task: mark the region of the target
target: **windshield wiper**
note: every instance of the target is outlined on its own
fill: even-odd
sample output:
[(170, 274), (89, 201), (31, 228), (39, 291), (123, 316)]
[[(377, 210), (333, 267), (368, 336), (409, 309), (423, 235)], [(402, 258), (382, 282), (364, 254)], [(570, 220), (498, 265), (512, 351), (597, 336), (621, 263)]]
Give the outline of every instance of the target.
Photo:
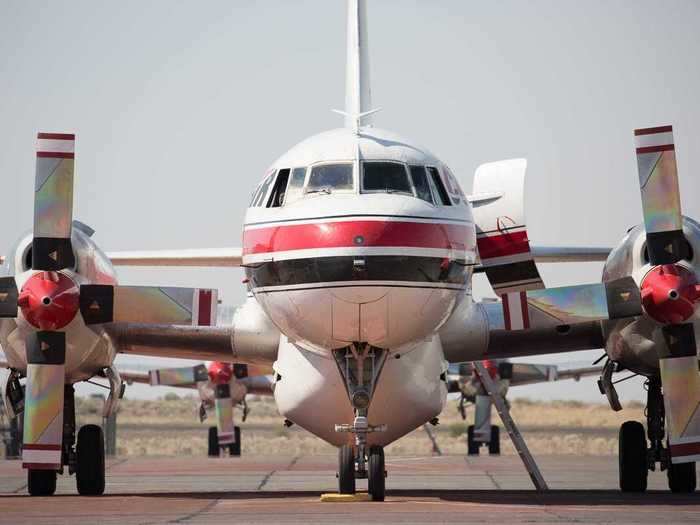
[(306, 190), (305, 193), (306, 194), (321, 193), (329, 195), (331, 194), (331, 190), (329, 188), (325, 187), (323, 188), (311, 190)]

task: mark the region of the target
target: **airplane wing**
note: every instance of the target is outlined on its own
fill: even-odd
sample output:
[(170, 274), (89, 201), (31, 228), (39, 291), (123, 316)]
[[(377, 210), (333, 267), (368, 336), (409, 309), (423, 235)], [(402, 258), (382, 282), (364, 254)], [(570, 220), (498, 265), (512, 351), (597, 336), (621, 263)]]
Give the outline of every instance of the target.
[(250, 297), (245, 303), (236, 309), (230, 322), (223, 326), (195, 326), (168, 324), (114, 323), (106, 327), (119, 353), (149, 356), (190, 359), (200, 361), (219, 361), (253, 365), (271, 365), (276, 360), (280, 337), (280, 333), (254, 298)]
[(238, 247), (230, 247), (228, 248), (194, 249), (166, 250), (138, 251), (122, 251), (108, 252), (107, 255), (115, 266), (133, 266), (150, 267), (161, 266), (184, 267), (236, 267), (242, 264), (242, 250)]
[(277, 340), (273, 342), (269, 336), (240, 345), (235, 344), (237, 334), (234, 326), (220, 327), (213, 327), (170, 325), (150, 325), (135, 323), (116, 323), (108, 328), (120, 353), (158, 357), (235, 362), (250, 364), (270, 365), (275, 361), (279, 342), (279, 335), (277, 331)]
[(562, 369), (555, 365), (520, 363), (507, 363), (512, 365), (512, 375), (510, 381), (510, 386), (518, 386), (553, 381), (572, 379), (578, 381), (581, 377), (599, 375), (602, 370), (602, 366), (596, 366)]
[(561, 263), (584, 262), (605, 262), (612, 249), (608, 247), (582, 247), (560, 246), (531, 246), (531, 252), (535, 262), (546, 263)]
[(150, 380), (148, 374), (136, 372), (126, 371), (119, 370), (119, 374), (122, 380), (128, 384), (136, 383), (145, 384), (150, 384)]

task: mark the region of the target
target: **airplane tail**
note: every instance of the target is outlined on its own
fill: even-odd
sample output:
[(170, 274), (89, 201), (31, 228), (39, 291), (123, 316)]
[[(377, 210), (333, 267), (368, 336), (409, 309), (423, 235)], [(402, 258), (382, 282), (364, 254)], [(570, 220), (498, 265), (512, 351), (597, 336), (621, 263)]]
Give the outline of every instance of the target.
[(347, 36), (346, 47), (346, 82), (345, 107), (343, 111), (337, 110), (332, 110), (345, 116), (345, 126), (358, 133), (361, 126), (372, 126), (372, 115), (380, 109), (371, 109), (371, 97), (369, 63), (368, 34), (367, 25), (366, 0), (348, 0)]

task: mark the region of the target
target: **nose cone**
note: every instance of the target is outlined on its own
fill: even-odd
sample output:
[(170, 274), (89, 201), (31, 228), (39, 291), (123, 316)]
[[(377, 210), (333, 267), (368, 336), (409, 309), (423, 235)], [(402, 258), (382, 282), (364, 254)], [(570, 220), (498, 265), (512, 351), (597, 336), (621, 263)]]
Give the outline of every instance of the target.
[(225, 384), (230, 382), (233, 375), (233, 371), (231, 366), (227, 363), (218, 362), (214, 362), (209, 365), (208, 374), (210, 379), (212, 383), (217, 384)]
[(79, 288), (71, 278), (60, 272), (40, 272), (33, 275), (27, 280), (22, 288), (18, 301), (24, 317), (30, 324), (41, 330), (57, 330), (63, 328), (71, 322), (79, 310)]
[(658, 266), (649, 271), (642, 281), (641, 288), (642, 303), (647, 314), (660, 323), (669, 324), (682, 323), (691, 317), (695, 310), (695, 303), (700, 297), (700, 287), (694, 274), (682, 266), (670, 264)]

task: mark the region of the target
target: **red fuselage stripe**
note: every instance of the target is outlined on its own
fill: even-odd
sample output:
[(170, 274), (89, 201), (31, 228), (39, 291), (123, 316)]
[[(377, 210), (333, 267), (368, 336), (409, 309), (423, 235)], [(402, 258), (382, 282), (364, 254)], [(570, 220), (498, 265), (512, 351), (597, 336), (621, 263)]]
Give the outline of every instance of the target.
[(485, 237), (478, 237), (477, 242), (479, 251), (479, 255), (482, 260), (512, 255), (529, 252), (529, 247), (527, 233), (526, 231), (510, 233)]
[(265, 228), (246, 230), (243, 236), (243, 255), (251, 254), (310, 249), (349, 247), (407, 247), (464, 250), (470, 248), (465, 245), (470, 237), (467, 225), (389, 221), (340, 221), (319, 223), (274, 226)]

